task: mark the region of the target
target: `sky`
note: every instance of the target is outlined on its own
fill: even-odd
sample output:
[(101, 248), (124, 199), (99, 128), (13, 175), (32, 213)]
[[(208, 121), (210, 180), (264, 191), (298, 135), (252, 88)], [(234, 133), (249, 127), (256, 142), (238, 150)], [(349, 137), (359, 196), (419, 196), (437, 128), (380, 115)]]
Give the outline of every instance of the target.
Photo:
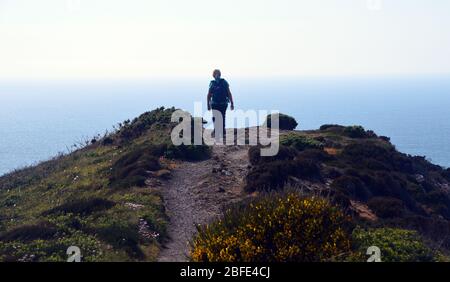
[(235, 76), (271, 77), (283, 76), (422, 75), (450, 75), (450, 1), (444, 0), (196, 0), (0, 0), (0, 80), (17, 79), (94, 79), (113, 78), (190, 77), (203, 76), (215, 68), (220, 68), (223, 73), (231, 73)]

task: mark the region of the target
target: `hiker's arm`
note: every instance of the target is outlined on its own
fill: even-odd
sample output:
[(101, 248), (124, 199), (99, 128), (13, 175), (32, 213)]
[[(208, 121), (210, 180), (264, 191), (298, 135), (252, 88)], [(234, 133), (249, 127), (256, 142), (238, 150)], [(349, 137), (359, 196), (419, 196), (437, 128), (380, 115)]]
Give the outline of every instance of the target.
[(208, 111), (211, 110), (211, 103), (210, 105), (211, 97), (212, 97), (211, 92), (208, 92), (207, 97), (207, 107)]
[(231, 110), (234, 110), (234, 103), (233, 99), (232, 94), (229, 88), (228, 89), (228, 96), (231, 103)]

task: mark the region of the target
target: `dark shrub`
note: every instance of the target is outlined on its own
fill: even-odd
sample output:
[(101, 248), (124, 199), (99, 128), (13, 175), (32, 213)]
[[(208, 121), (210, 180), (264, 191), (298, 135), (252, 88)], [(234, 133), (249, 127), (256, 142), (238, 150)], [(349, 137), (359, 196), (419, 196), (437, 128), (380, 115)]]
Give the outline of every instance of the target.
[(56, 227), (52, 224), (48, 222), (41, 222), (35, 225), (26, 225), (18, 227), (0, 235), (0, 241), (18, 241), (16, 240), (25, 241), (32, 241), (38, 239), (44, 239), (44, 240), (53, 238), (57, 232)]
[(352, 163), (353, 167), (367, 168), (373, 170), (387, 170), (391, 171), (393, 170), (405, 173), (424, 173), (427, 169), (421, 164), (403, 154), (396, 151), (394, 147), (390, 146), (384, 146), (371, 142), (358, 142), (345, 146), (342, 152), (342, 156), (346, 161)]
[(320, 142), (312, 138), (293, 133), (292, 133), (281, 136), (280, 144), (281, 144), (285, 146), (290, 146), (300, 151), (302, 151), (306, 149), (323, 149), (323, 144)]
[(155, 171), (161, 168), (158, 157), (154, 155), (156, 150), (159, 150), (155, 147), (151, 146), (149, 147), (139, 147), (128, 153), (123, 156), (114, 163), (111, 170), (110, 183), (113, 187), (117, 187), (128, 188), (134, 186), (141, 187), (145, 185), (145, 181), (148, 176), (148, 171)]
[(211, 157), (211, 148), (206, 145), (183, 145), (177, 146), (170, 144), (167, 148), (165, 155), (167, 158), (176, 159), (186, 160), (190, 161), (203, 160), (207, 159)]
[(365, 129), (361, 126), (348, 126), (344, 128), (343, 132), (345, 136), (352, 138), (363, 138), (367, 137)]
[(309, 159), (318, 162), (322, 162), (331, 161), (335, 159), (335, 157), (322, 150), (316, 149), (308, 149), (303, 151), (298, 154), (298, 158)]
[(143, 259), (144, 255), (142, 251), (139, 247), (139, 234), (137, 224), (136, 226), (124, 224), (114, 223), (112, 225), (100, 228), (94, 231), (102, 240), (110, 244), (115, 248), (122, 249), (129, 255), (134, 258), (139, 259)]
[(359, 178), (352, 176), (346, 175), (337, 178), (331, 183), (331, 188), (337, 191), (341, 192), (345, 195), (358, 200), (367, 201), (370, 195), (370, 193), (365, 185)]
[(446, 219), (450, 219), (450, 198), (449, 193), (441, 190), (435, 190), (425, 194), (423, 201), (424, 202), (436, 212), (441, 215), (445, 217)]
[(316, 161), (306, 158), (299, 157), (293, 161), (293, 166), (292, 168), (293, 172), (293, 176), (304, 179), (319, 179), (321, 174), (320, 173), (320, 168), (317, 163)]
[(388, 171), (389, 169), (389, 167), (384, 164), (384, 163), (377, 160), (370, 158), (366, 158), (368, 159), (363, 159), (361, 163), (365, 168), (372, 170), (383, 170)]
[(444, 178), (448, 181), (450, 181), (450, 168), (446, 168), (448, 169), (443, 170), (442, 174)]
[(266, 162), (268, 163), (261, 163), (253, 167), (246, 176), (246, 183), (245, 190), (248, 192), (272, 190), (276, 190), (282, 188), (284, 184), (288, 181), (290, 175), (302, 179), (315, 179), (320, 178), (320, 168), (315, 162), (309, 159), (298, 158), (293, 160)]
[(375, 212), (376, 215), (382, 218), (386, 218), (399, 217), (403, 215), (404, 211), (404, 206), (401, 200), (395, 198), (387, 197), (376, 197), (372, 198), (368, 201), (368, 205), (371, 210)]
[(391, 139), (390, 137), (384, 136), (379, 136), (380, 139), (386, 142), (390, 143)]
[(109, 137), (105, 137), (102, 141), (102, 145), (106, 146), (109, 145), (113, 144), (114, 143), (114, 139), (113, 138), (108, 136)]
[(335, 124), (325, 124), (321, 126), (320, 125), (320, 129), (321, 131), (325, 131), (329, 129), (344, 129), (344, 126)]
[(94, 198), (90, 199), (83, 199), (70, 201), (63, 204), (54, 208), (43, 213), (45, 215), (60, 213), (66, 214), (67, 213), (79, 214), (84, 215), (88, 215), (94, 212), (106, 210), (114, 206), (116, 204), (113, 202), (105, 199), (99, 198)]
[[(298, 124), (296, 120), (292, 117), (288, 115), (283, 114), (279, 113), (281, 114), (277, 114), (279, 118), (279, 129), (282, 130), (294, 130), (297, 126)], [(272, 128), (272, 124), (271, 119), (272, 119), (272, 115), (268, 115), (266, 118), (265, 124), (268, 128)]]
[(416, 202), (411, 195), (407, 189), (408, 187), (407, 182), (398, 177), (397, 175), (389, 172), (380, 171), (370, 174), (365, 174), (360, 177), (366, 185), (370, 191), (372, 195), (376, 196), (397, 198), (401, 200), (409, 209), (418, 212), (420, 212)]
[(345, 209), (347, 209), (351, 206), (351, 202), (349, 196), (340, 191), (336, 190), (329, 190), (325, 193), (324, 191), (323, 196), (325, 197), (329, 197), (332, 202), (337, 205)]
[(167, 144), (145, 144), (145, 152), (156, 157), (159, 157), (164, 155), (167, 150)]
[(260, 191), (271, 190), (279, 189), (285, 184), (288, 179), (289, 174), (293, 172), (293, 166), (292, 161), (284, 162), (286, 161), (276, 161), (268, 163), (262, 163), (257, 166), (253, 167), (249, 172), (246, 177), (246, 185), (244, 189), (248, 192)]
[(297, 153), (297, 151), (293, 148), (286, 146), (280, 145), (278, 153), (274, 156), (261, 156), (261, 147), (259, 146), (251, 146), (248, 152), (249, 160), (252, 165), (255, 165), (261, 162), (272, 162), (278, 160), (290, 160), (294, 159)]
[(371, 158), (382, 162), (386, 165), (392, 162), (391, 158), (392, 156), (392, 150), (390, 150), (385, 147), (377, 145), (371, 142), (359, 142), (348, 145), (343, 148), (342, 155), (344, 157), (351, 161), (358, 162), (364, 158), (366, 159)]

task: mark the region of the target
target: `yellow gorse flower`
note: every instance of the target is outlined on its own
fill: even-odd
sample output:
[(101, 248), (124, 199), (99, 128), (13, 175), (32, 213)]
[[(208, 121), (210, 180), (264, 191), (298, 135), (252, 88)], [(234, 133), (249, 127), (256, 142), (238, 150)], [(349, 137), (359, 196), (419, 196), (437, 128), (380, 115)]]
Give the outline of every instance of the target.
[(287, 261), (323, 261), (350, 250), (350, 237), (343, 227), (349, 219), (342, 212), (325, 200), (320, 198), (305, 198), (293, 192), (288, 194), (262, 198), (248, 205), (237, 213), (231, 209), (224, 214), (223, 219), (200, 229), (198, 235), (194, 240), (191, 255), (193, 261), (218, 261), (233, 262), (237, 261), (254, 262)]

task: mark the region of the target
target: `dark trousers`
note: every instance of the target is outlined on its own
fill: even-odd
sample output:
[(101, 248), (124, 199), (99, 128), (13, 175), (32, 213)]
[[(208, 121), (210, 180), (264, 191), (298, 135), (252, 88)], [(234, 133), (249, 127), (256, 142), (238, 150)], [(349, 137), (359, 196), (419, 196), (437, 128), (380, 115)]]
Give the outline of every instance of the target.
[[(219, 129), (222, 128), (222, 136), (226, 135), (225, 134), (225, 125), (226, 109), (227, 111), (228, 104), (212, 104), (211, 107), (213, 111), (213, 120), (215, 132), (215, 136), (218, 137), (221, 135)], [(222, 118), (216, 116), (220, 114)]]

